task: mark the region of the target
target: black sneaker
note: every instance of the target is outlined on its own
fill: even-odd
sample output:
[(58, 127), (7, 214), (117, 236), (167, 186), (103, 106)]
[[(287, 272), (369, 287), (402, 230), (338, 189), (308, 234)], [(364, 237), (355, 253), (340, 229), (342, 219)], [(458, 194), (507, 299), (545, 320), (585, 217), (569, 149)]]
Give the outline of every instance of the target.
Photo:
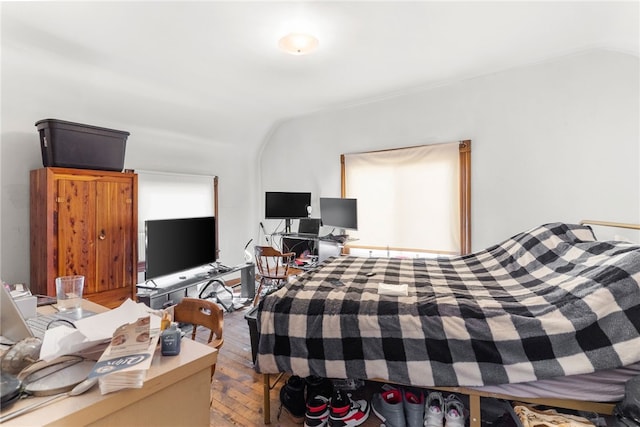
[(351, 399), (351, 395), (339, 389), (335, 389), (331, 400), (329, 420), (328, 425), (332, 427), (346, 427), (357, 426), (365, 422), (369, 415), (370, 406), (365, 399), (355, 401)]
[(308, 376), (305, 380), (307, 389), (306, 394), (307, 403), (317, 396), (324, 396), (328, 401), (331, 397), (333, 392), (333, 384), (329, 379), (317, 376)]
[(280, 389), (280, 399), (281, 403), (280, 410), (277, 417), (279, 418), (283, 408), (284, 408), (296, 424), (303, 424), (306, 407), (304, 394), (305, 382), (300, 376), (292, 375)]

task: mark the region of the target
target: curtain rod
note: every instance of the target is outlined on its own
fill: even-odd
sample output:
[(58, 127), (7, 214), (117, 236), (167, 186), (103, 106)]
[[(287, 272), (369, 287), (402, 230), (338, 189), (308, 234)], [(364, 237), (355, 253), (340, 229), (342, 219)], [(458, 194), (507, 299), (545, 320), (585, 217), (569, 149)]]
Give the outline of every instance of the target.
[(582, 225), (587, 224), (593, 225), (613, 227), (620, 228), (626, 228), (631, 229), (640, 230), (640, 224), (621, 223), (613, 222), (602, 221), (590, 220), (583, 220), (579, 223)]
[(203, 177), (209, 177), (214, 178), (218, 175), (201, 174), (189, 173), (171, 172), (159, 171), (139, 169), (130, 169), (131, 171), (139, 174), (141, 173), (145, 174), (166, 175), (186, 176)]

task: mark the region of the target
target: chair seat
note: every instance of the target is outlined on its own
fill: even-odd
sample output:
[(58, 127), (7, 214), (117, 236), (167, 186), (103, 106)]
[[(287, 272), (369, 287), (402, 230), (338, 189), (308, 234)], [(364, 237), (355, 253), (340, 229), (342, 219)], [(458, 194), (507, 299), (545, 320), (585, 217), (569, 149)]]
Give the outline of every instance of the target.
[(275, 280), (284, 280), (288, 278), (289, 276), (288, 271), (287, 274), (279, 274), (278, 271), (272, 269), (271, 271), (265, 272), (262, 274), (260, 274), (261, 276), (262, 277)]

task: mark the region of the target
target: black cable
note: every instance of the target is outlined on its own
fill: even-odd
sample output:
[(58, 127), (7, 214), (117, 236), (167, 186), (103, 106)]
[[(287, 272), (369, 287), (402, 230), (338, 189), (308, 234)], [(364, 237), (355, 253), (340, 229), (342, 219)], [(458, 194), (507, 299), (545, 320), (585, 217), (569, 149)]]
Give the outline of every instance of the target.
[(54, 319), (47, 323), (46, 329), (48, 330), (52, 324), (59, 322), (61, 322), (66, 323), (72, 327), (72, 328), (77, 329), (76, 325), (73, 322), (66, 319)]

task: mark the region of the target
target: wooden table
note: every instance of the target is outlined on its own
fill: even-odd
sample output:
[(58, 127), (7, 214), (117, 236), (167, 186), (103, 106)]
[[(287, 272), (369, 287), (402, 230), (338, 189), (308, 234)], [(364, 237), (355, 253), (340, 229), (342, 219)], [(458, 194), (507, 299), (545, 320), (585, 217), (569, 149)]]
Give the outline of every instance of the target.
[[(139, 389), (127, 389), (112, 393), (102, 395), (97, 386), (83, 395), (64, 398), (53, 403), (5, 422), (1, 426), (54, 426), (58, 425), (73, 426), (149, 426), (209, 426), (210, 410), (211, 365), (217, 361), (217, 350), (186, 338), (182, 340), (180, 354), (176, 356), (162, 356), (158, 348), (155, 354), (143, 387)], [(6, 410), (1, 410), (3, 415), (48, 397), (31, 397), (16, 403)], [(102, 307), (86, 301), (85, 307), (94, 311), (104, 311)]]

